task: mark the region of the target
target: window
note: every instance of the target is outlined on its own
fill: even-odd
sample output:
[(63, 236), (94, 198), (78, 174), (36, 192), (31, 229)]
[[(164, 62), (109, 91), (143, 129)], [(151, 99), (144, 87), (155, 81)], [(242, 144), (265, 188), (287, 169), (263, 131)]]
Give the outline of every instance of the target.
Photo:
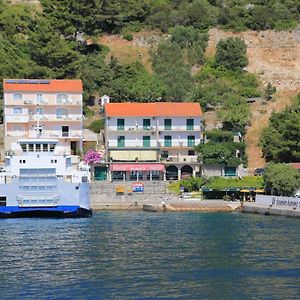
[(36, 147), (36, 152), (41, 152), (41, 144), (37, 144), (35, 145)]
[(43, 152), (48, 152), (48, 144), (43, 144), (42, 148), (43, 150)]
[(36, 97), (37, 104), (38, 104), (42, 103), (43, 99), (43, 95), (41, 94), (37, 94)]
[(118, 136), (117, 140), (117, 144), (118, 148), (122, 148), (125, 147), (125, 136)]
[(168, 151), (162, 151), (161, 156), (163, 158), (168, 158), (169, 154)]
[(187, 130), (194, 130), (194, 119), (187, 119), (186, 122)]
[(48, 145), (51, 146), (49, 148), (50, 152), (54, 152), (55, 145), (53, 144)]
[(164, 119), (164, 129), (167, 130), (171, 130), (172, 128), (172, 119)]
[(150, 136), (143, 136), (143, 147), (150, 147)]
[(22, 149), (22, 151), (26, 152), (27, 150), (27, 145), (25, 144), (20, 144), (20, 145)]
[(62, 126), (62, 137), (69, 137), (69, 126)]
[(62, 119), (67, 118), (69, 113), (68, 109), (62, 108), (58, 108), (56, 111), (56, 115), (57, 119)]
[(125, 120), (123, 119), (117, 119), (117, 130), (124, 130), (125, 128)]
[(146, 130), (150, 130), (150, 119), (143, 119), (143, 129)]
[(188, 145), (188, 147), (194, 147), (195, 145), (195, 136), (191, 136), (193, 135), (189, 136), (188, 137), (188, 141), (187, 139)]
[(22, 100), (22, 94), (20, 93), (14, 93), (13, 96), (13, 100)]
[(23, 112), (22, 108), (20, 107), (13, 107), (13, 114), (22, 114)]
[(36, 110), (36, 114), (39, 115), (43, 115), (44, 114), (43, 109), (44, 108), (38, 107)]
[(23, 131), (24, 127), (23, 129), (23, 126), (19, 124), (15, 124), (14, 127), (14, 131)]
[(68, 95), (66, 94), (58, 94), (57, 97), (57, 104), (69, 103), (68, 102)]
[(172, 147), (172, 136), (165, 136), (164, 139), (164, 147)]
[(188, 150), (188, 156), (194, 156), (195, 155), (195, 151), (193, 150)]
[(29, 144), (29, 149), (28, 150), (29, 152), (33, 152), (34, 150), (34, 144)]

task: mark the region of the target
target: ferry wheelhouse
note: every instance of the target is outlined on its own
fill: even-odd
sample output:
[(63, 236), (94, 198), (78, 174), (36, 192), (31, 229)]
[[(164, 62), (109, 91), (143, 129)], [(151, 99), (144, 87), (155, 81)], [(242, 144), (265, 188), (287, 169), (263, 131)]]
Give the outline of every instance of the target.
[(90, 174), (87, 166), (80, 167), (72, 165), (71, 155), (62, 154), (55, 149), (59, 140), (51, 139), (28, 139), (24, 140), (19, 140), (14, 150), (7, 154), (5, 158), (5, 171), (0, 173), (0, 218), (17, 217), (86, 217), (91, 216), (92, 212), (90, 207), (89, 188)]

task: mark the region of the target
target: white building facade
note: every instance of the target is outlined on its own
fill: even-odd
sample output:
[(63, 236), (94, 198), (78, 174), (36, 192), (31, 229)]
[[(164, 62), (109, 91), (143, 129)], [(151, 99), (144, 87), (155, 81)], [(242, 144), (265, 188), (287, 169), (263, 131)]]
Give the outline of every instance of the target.
[(60, 153), (75, 154), (82, 148), (82, 94), (83, 90), (81, 80), (38, 80), (16, 79), (4, 79), (3, 83), (4, 97), (4, 116), (5, 146), (5, 151), (14, 150), (17, 146), (17, 140), (25, 138), (54, 138), (58, 140), (57, 148)]
[[(167, 179), (171, 177), (175, 179), (184, 177), (184, 175), (195, 175), (200, 171), (194, 147), (200, 143), (202, 139), (202, 112), (199, 104), (195, 103), (110, 103), (105, 105), (105, 137), (108, 160), (115, 164), (124, 162), (137, 163), (141, 165), (144, 163), (152, 163), (152, 168), (155, 168), (155, 163), (163, 165), (161, 169)], [(113, 170), (118, 171), (118, 167), (113, 167)]]

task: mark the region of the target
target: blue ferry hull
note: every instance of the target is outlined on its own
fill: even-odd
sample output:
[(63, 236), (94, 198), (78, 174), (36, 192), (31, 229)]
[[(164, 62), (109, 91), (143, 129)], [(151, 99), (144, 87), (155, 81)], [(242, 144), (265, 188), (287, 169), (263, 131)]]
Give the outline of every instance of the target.
[(92, 216), (92, 210), (85, 209), (78, 206), (68, 206), (46, 207), (32, 207), (24, 208), (16, 206), (5, 206), (0, 208), (0, 218), (33, 218), (37, 217), (42, 218), (40, 217), (49, 218), (79, 218), (88, 217)]

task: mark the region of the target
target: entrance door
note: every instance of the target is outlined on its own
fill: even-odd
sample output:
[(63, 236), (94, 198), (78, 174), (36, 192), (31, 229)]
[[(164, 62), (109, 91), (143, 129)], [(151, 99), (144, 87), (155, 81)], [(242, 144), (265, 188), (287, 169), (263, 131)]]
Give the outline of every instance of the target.
[(106, 180), (107, 178), (107, 168), (105, 167), (97, 167), (96, 165), (95, 170), (94, 176), (95, 180)]
[(77, 142), (75, 141), (71, 141), (70, 145), (71, 149), (71, 153), (72, 155), (76, 155), (77, 151), (77, 146), (76, 148)]
[(69, 126), (62, 126), (62, 137), (69, 137)]

